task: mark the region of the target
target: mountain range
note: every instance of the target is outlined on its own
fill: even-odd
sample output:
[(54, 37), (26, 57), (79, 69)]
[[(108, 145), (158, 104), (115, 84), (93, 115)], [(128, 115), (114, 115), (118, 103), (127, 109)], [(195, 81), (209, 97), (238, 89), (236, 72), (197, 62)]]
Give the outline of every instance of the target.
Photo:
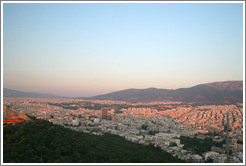
[(188, 88), (182, 88), (174, 90), (164, 89), (151, 88), (145, 89), (129, 89), (115, 92), (88, 98), (94, 100), (115, 100), (131, 102), (139, 102), (162, 101), (172, 101), (189, 102), (217, 104), (227, 104), (239, 102), (243, 102), (243, 81), (227, 81), (223, 82), (216, 82), (212, 83), (202, 84)]
[[(168, 101), (191, 102), (199, 103), (220, 104), (228, 104), (232, 103), (243, 102), (243, 81), (226, 81), (224, 82), (215, 82), (211, 83), (201, 84), (188, 88), (180, 88), (175, 90), (171, 89), (159, 89), (155, 88), (139, 89), (128, 89), (105, 94), (87, 98), (85, 97), (80, 97), (76, 99), (102, 100), (114, 100), (130, 102), (140, 102), (163, 101)], [(3, 97), (23, 97), (56, 98), (63, 98), (65, 97), (55, 96), (57, 95), (38, 93), (22, 92), (20, 91), (3, 88)]]
[(66, 98), (64, 97), (58, 96), (51, 94), (42, 93), (30, 92), (24, 92), (16, 90), (9, 89), (5, 88), (3, 88), (3, 96), (6, 97), (25, 97), (40, 98)]

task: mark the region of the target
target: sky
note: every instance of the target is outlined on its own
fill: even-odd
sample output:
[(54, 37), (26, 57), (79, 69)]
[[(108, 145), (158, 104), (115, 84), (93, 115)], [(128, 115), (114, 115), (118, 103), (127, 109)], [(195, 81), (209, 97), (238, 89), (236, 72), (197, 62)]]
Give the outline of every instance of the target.
[(3, 87), (28, 92), (39, 92), (72, 97), (87, 97), (132, 88), (142, 89), (152, 87), (166, 89), (173, 89), (191, 87), (203, 83), (234, 80), (243, 80), (243, 3), (237, 3), (107, 3), (75, 3), (71, 4), (65, 3), (4, 3), (3, 8)]

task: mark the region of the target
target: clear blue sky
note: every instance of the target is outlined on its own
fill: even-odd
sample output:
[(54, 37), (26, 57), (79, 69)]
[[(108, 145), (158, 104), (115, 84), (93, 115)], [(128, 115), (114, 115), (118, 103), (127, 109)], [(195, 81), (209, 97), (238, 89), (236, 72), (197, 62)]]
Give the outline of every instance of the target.
[(67, 96), (91, 96), (131, 88), (147, 88), (152, 87), (168, 89), (173, 89), (189, 87), (202, 83), (232, 80), (243, 80), (243, 4), (220, 3), (202, 4), (169, 4), (165, 3), (151, 4), (86, 4), (82, 3), (70, 4), (15, 4), (3, 4), (3, 87), (13, 89), (32, 92), (41, 92)]

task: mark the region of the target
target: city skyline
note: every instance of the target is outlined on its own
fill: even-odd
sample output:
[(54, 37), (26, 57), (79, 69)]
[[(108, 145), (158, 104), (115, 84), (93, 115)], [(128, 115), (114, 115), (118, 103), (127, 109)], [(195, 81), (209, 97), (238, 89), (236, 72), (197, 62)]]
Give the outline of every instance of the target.
[(131, 88), (143, 89), (152, 87), (164, 89), (174, 89), (190, 87), (198, 84), (221, 81), (238, 80), (243, 80), (243, 3), (182, 3), (178, 4), (162, 3), (111, 3), (107, 4), (99, 3), (51, 4), (47, 3), (21, 4), (3, 3), (3, 87), (22, 91), (50, 93), (65, 96), (86, 97)]

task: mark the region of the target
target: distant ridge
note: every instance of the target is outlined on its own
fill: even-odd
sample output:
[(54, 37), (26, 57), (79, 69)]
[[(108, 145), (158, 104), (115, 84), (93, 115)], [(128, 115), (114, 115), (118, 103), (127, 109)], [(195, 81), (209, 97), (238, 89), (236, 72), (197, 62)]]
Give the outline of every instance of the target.
[(24, 92), (16, 90), (9, 89), (5, 88), (3, 88), (3, 97), (25, 97), (40, 98), (65, 98), (67, 97), (63, 97), (50, 94), (42, 93), (28, 92)]
[(243, 81), (226, 81), (224, 82), (217, 82), (202, 84), (188, 88), (182, 88), (174, 90), (162, 89), (153, 88), (143, 89), (129, 89), (115, 92), (97, 96), (89, 98), (87, 99), (96, 100), (115, 100), (131, 102), (138, 102), (161, 101), (169, 101), (192, 102), (200, 103), (221, 104), (228, 104), (232, 103), (243, 102)]
[[(114, 92), (96, 96), (87, 98), (85, 97), (77, 97), (77, 99), (102, 100), (112, 100), (132, 102), (140, 102), (163, 101), (167, 101), (190, 102), (200, 103), (217, 104), (228, 104), (240, 102), (243, 102), (243, 81), (226, 81), (222, 82), (215, 82), (211, 83), (201, 84), (188, 88), (180, 88), (175, 90), (165, 89), (158, 89), (153, 87), (145, 89), (135, 89), (133, 88)], [(57, 96), (51, 94), (39, 93), (25, 92), (3, 88), (3, 97), (22, 97), (45, 98), (70, 98), (68, 97)]]

